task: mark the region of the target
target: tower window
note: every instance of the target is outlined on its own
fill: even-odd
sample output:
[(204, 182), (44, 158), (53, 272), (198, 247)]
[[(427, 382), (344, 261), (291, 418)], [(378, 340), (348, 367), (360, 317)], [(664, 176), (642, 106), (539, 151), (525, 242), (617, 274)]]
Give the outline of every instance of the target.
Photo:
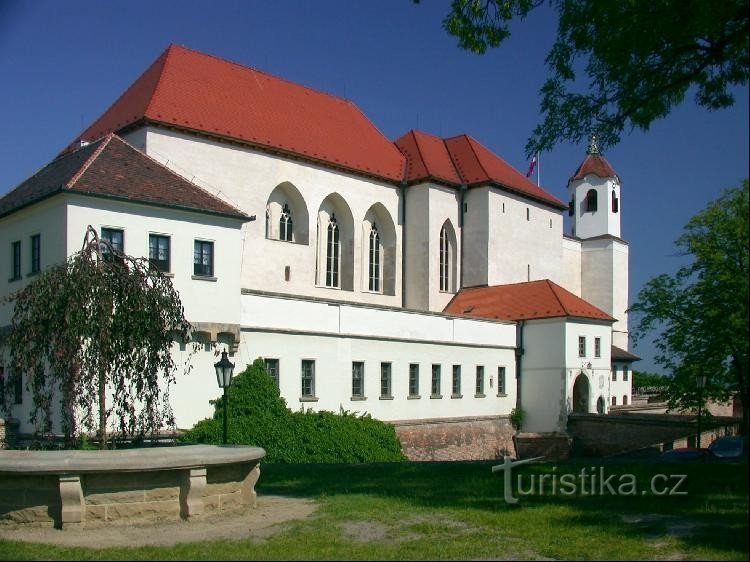
[(618, 213), (619, 209), (619, 201), (617, 197), (616, 192), (613, 190), (611, 194), (612, 204), (612, 212), (614, 213)]
[(592, 189), (587, 192), (586, 199), (586, 212), (596, 212), (598, 207), (598, 198), (596, 190)]

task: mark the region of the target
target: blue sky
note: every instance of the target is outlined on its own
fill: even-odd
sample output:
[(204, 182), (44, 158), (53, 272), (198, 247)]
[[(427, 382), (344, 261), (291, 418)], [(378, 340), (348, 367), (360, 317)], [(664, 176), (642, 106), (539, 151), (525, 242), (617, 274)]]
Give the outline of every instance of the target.
[[(502, 47), (480, 56), (461, 50), (440, 25), (449, 8), (449, 0), (426, 0), (414, 5), (410, 0), (342, 1), (153, 1), (104, 2), (0, 0), (0, 105), (3, 117), (0, 132), (0, 195), (42, 167), (108, 107), (170, 43), (181, 44), (353, 100), (388, 138), (394, 139), (413, 127), (446, 137), (467, 132), (524, 173), (529, 165), (522, 148), (539, 118), (539, 89), (546, 77), (544, 59), (556, 33), (556, 15), (545, 6), (513, 26), (511, 37)], [(672, 245), (687, 221), (726, 187), (737, 185), (748, 175), (748, 87), (735, 89), (737, 103), (730, 109), (711, 112), (695, 107), (692, 98), (646, 132), (633, 132), (604, 154), (622, 179), (622, 235), (630, 244), (630, 302), (648, 279), (660, 273), (674, 271), (682, 262)], [(585, 155), (585, 145), (564, 144), (540, 156), (541, 185), (567, 202), (566, 182)], [(633, 350), (644, 358), (635, 368), (655, 371), (650, 343), (642, 342)]]

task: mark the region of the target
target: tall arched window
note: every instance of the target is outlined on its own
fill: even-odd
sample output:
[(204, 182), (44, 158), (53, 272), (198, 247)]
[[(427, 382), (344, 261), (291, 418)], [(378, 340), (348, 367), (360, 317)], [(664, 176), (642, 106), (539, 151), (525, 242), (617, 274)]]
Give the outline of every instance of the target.
[(287, 203), (285, 203), (282, 210), (279, 221), (279, 232), (280, 234), (279, 239), (283, 241), (293, 241), (293, 222), (291, 212)]
[(340, 243), (339, 238), (340, 234), (336, 219), (333, 213), (330, 218), (327, 230), (326, 261), (326, 286), (331, 287), (339, 287), (339, 269)]
[(440, 236), (439, 269), (440, 291), (450, 291), (450, 273), (451, 269), (450, 258), (451, 258), (449, 233), (445, 224), (441, 229)]
[(597, 211), (598, 205), (598, 198), (596, 190), (592, 189), (587, 192), (586, 199), (586, 212), (593, 212)]
[(370, 291), (379, 292), (381, 289), (381, 252), (380, 237), (377, 228), (376, 223), (373, 222), (371, 228), (369, 239), (369, 280), (368, 287)]
[(612, 190), (611, 196), (612, 200), (612, 212), (616, 214), (619, 210), (619, 203), (615, 190)]

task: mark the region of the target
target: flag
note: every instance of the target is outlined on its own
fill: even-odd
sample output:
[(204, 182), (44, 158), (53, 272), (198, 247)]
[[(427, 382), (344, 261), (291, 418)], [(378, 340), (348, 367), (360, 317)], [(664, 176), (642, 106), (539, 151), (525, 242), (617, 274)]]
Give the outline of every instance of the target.
[(526, 176), (528, 178), (531, 176), (537, 164), (537, 159), (538, 153), (533, 156), (533, 157), (530, 163)]

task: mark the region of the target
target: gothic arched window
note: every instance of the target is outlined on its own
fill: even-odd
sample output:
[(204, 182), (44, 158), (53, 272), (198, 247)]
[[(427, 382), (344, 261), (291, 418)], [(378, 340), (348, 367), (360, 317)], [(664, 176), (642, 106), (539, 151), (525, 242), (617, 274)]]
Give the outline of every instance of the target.
[(381, 261), (381, 256), (380, 237), (375, 223), (373, 221), (371, 228), (369, 238), (369, 277), (368, 290), (378, 292), (381, 290), (381, 271), (380, 267)]
[(586, 199), (586, 212), (593, 212), (597, 211), (598, 205), (598, 198), (596, 190), (592, 189), (587, 192)]
[(340, 246), (339, 236), (340, 234), (336, 219), (334, 214), (332, 214), (327, 229), (326, 260), (326, 286), (331, 287), (339, 287), (339, 282)]
[(451, 270), (451, 258), (450, 237), (446, 224), (441, 228), (440, 237), (439, 266), (439, 279), (440, 291), (449, 291), (451, 288), (450, 278)]
[(291, 212), (287, 203), (285, 203), (282, 210), (279, 221), (279, 239), (283, 241), (293, 241), (293, 222)]

